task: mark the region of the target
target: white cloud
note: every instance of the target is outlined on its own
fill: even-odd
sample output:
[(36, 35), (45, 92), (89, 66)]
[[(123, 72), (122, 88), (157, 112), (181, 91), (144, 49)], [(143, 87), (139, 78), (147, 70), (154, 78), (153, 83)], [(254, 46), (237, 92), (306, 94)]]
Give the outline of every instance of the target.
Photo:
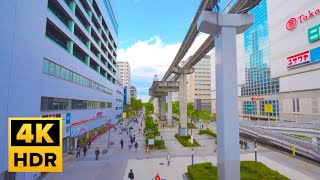
[[(159, 36), (154, 36), (146, 40), (140, 40), (136, 42), (131, 46), (126, 49), (118, 49), (118, 60), (128, 60), (131, 67), (131, 76), (132, 80), (144, 82), (152, 82), (153, 77), (156, 73), (159, 79), (161, 79), (171, 64), (179, 49), (181, 45), (181, 41), (180, 43), (165, 44)], [(190, 49), (187, 53), (183, 60), (185, 60), (196, 51), (208, 36), (204, 34), (200, 34), (196, 39)], [(133, 84), (139, 89), (144, 89), (149, 87), (144, 87), (137, 84)], [(145, 93), (143, 96), (147, 96)]]

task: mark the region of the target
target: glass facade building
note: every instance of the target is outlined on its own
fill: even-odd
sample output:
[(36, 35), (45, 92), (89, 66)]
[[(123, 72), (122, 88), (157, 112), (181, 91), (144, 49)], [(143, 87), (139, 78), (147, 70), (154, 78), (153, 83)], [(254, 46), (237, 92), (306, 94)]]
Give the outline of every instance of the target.
[[(268, 25), (267, 4), (266, 0), (262, 0), (260, 4), (256, 8), (252, 9), (249, 13), (253, 14), (255, 18), (255, 22), (244, 34), (244, 40), (245, 62), (245, 84), (241, 86), (241, 96), (255, 96), (271, 94), (279, 93), (279, 78), (271, 78), (270, 61), (269, 40)], [(256, 102), (252, 101), (243, 101), (243, 113), (251, 115), (252, 114), (257, 115), (257, 114)], [(265, 115), (272, 116), (276, 116), (276, 113), (266, 113), (263, 111), (265, 102), (261, 100), (260, 105), (260, 113), (258, 115), (265, 116)], [(278, 101), (269, 101), (266, 103), (271, 103), (274, 108), (275, 108), (273, 112), (278, 112)]]

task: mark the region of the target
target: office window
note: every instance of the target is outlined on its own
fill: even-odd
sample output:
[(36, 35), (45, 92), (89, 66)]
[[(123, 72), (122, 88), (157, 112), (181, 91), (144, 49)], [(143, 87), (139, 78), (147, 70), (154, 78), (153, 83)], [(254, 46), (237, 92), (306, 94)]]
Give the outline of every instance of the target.
[[(300, 112), (299, 98), (296, 98), (296, 104), (295, 102), (295, 98), (292, 99), (293, 105), (293, 112)], [(297, 110), (295, 106), (295, 105), (297, 104)]]
[(107, 108), (112, 108), (112, 103), (108, 102), (107, 104)]
[(49, 73), (49, 61), (48, 60), (44, 60), (43, 63), (43, 72), (48, 73)]
[(65, 79), (69, 81), (71, 81), (72, 80), (70, 76), (70, 72), (67, 68), (65, 71)]
[(63, 67), (61, 67), (61, 71), (60, 76), (62, 79), (65, 79), (65, 73), (66, 69)]
[(52, 62), (50, 62), (49, 65), (49, 74), (54, 75), (55, 73), (55, 64)]

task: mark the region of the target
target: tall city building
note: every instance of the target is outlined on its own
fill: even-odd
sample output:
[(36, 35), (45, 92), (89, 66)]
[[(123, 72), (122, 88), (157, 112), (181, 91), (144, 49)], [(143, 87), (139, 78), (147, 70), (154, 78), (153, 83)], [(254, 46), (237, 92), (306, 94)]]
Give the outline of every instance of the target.
[(122, 81), (124, 88), (124, 105), (128, 105), (130, 104), (131, 90), (130, 88), (131, 84), (131, 70), (130, 65), (128, 61), (118, 61), (118, 65), (121, 76)]
[(89, 134), (97, 133), (97, 128), (109, 124), (116, 123), (122, 116), (122, 106), (116, 103), (118, 90), (121, 94), (121, 87), (117, 82), (116, 74), (117, 70), (118, 21), (110, 0), (45, 0), (34, 2), (13, 0), (1, 3), (0, 10), (1, 17), (5, 17), (2, 22), (4, 24), (0, 36), (3, 45), (0, 49), (1, 56), (0, 77), (1, 84), (0, 89), (0, 116), (0, 179), (7, 179), (12, 176), (21, 179), (37, 179), (42, 173), (8, 173), (8, 140), (8, 117), (63, 117), (63, 153), (68, 153), (69, 149), (74, 149), (82, 138), (89, 138)]
[(193, 67), (195, 72), (191, 73), (193, 74), (187, 75), (187, 83), (188, 81), (187, 88), (187, 101), (191, 103), (195, 103), (195, 100), (201, 100), (201, 109), (205, 109), (209, 112), (211, 112), (211, 63), (210, 56), (206, 55)]
[(124, 86), (128, 86), (130, 89), (131, 83), (131, 70), (130, 65), (128, 61), (118, 61), (118, 64), (121, 76), (123, 83)]
[[(316, 80), (320, 73), (320, 6), (319, 1), (315, 0), (294, 3), (284, 0), (275, 1), (269, 0), (262, 0), (260, 4), (249, 12), (255, 16), (255, 23), (245, 33), (237, 36), (238, 65), (239, 105), (240, 116), (244, 119), (257, 120), (275, 120), (305, 122), (315, 121), (319, 122), (320, 116), (320, 81)], [(213, 99), (215, 99), (215, 84), (212, 93)], [(215, 101), (212, 102), (214, 107)]]
[(131, 97), (133, 97), (137, 98), (137, 90), (135, 86), (130, 86), (130, 91)]

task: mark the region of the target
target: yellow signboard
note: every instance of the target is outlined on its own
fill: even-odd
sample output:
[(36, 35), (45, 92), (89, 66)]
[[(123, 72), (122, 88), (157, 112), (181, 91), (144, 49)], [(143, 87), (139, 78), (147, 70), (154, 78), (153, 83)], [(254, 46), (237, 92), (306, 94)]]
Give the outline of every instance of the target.
[(265, 104), (264, 107), (265, 112), (273, 113), (271, 112), (273, 112), (273, 108), (272, 104)]
[(9, 118), (8, 129), (8, 152), (9, 157), (8, 170), (10, 172), (62, 172), (62, 158), (63, 160), (62, 151), (62, 118), (53, 118)]
[(124, 120), (126, 117), (126, 113), (122, 113), (124, 114), (122, 115)]

